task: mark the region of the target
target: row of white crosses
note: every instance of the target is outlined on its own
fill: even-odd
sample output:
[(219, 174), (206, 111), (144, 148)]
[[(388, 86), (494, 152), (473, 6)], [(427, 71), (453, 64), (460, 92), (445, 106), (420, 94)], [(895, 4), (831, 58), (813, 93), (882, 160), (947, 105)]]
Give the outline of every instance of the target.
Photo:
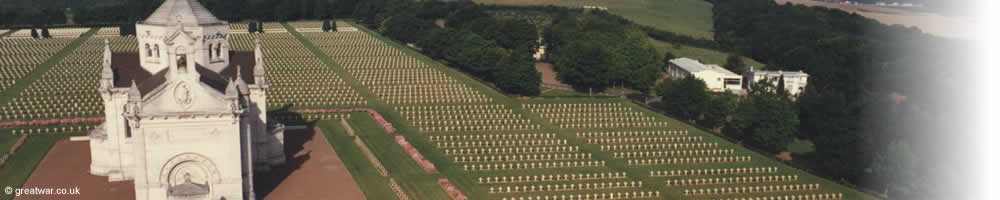
[(526, 134), (492, 134), (470, 135), (437, 135), (429, 136), (428, 139), (430, 141), (453, 141), (476, 140), (507, 140), (530, 139), (547, 139), (556, 138), (556, 133), (528, 133)]
[(527, 124), (532, 122), (527, 119), (471, 119), (467, 120), (437, 120), (415, 121), (413, 125), (420, 126), (463, 126), (486, 125), (490, 125), (513, 124)]
[(672, 164), (688, 164), (711, 163), (719, 163), (742, 162), (751, 162), (751, 156), (719, 156), (717, 157), (701, 157), (679, 158), (670, 158), (648, 159), (637, 159), (627, 160), (627, 165), (632, 166), (661, 165)]
[[(50, 35), (54, 38), (64, 38), (71, 37), (76, 38), (90, 30), (90, 28), (53, 28), (49, 30)], [(21, 29), (4, 37), (5, 40), (10, 39), (10, 40), (19, 39), (31, 39), (35, 38), (31, 36), (32, 29)], [(39, 30), (36, 29), (36, 31), (41, 31)]]
[[(427, 111), (412, 111), (400, 112), (408, 118), (419, 119), (449, 119), (447, 118), (441, 118), (448, 116), (459, 116), (466, 117), (471, 116), (475, 118), (506, 118), (503, 116), (509, 116), (513, 114), (511, 109), (506, 109), (476, 110), (472, 109), (465, 109), (461, 110), (449, 110)], [(457, 117), (453, 119), (464, 119), (466, 118)]]
[[(358, 72), (365, 73), (373, 73), (382, 74), (382, 72), (388, 71), (382, 69), (420, 69), (437, 72), (431, 69), (423, 62), (415, 58), (407, 56), (399, 56), (397, 57), (379, 57), (363, 58), (357, 57), (336, 59), (337, 63), (349, 70), (355, 71), (355, 76)], [(370, 69), (368, 70), (359, 70), (361, 69)]]
[(472, 105), (446, 105), (424, 106), (399, 106), (393, 107), (397, 110), (402, 112), (411, 111), (430, 111), (453, 110), (491, 110), (504, 109), (507, 107), (502, 104), (476, 104)]
[(521, 183), (549, 182), (566, 181), (597, 180), (625, 179), (628, 175), (624, 172), (601, 172), (599, 173), (582, 173), (560, 174), (539, 175), (523, 176), (525, 175), (513, 176), (505, 176), (483, 177), (478, 178), (478, 184), (498, 184)]
[(460, 126), (426, 127), (419, 127), (418, 130), (424, 132), (457, 131), (487, 131), (510, 130), (530, 130), (539, 129), (541, 125), (533, 124), (509, 124), (507, 125), (488, 125), (466, 126)]
[(527, 104), (523, 106), (526, 108), (532, 109), (541, 108), (598, 108), (615, 107), (619, 107), (622, 105), (619, 103), (592, 103), (590, 104)]
[(687, 170), (689, 169), (679, 170), (668, 170), (650, 171), (650, 177), (664, 177), (687, 176), (715, 175), (734, 175), (751, 174), (755, 174), (778, 173), (778, 167), (741, 167), (739, 168), (722, 168), (700, 169), (695, 169)]
[(819, 184), (792, 184), (790, 185), (777, 185), (755, 186), (726, 187), (720, 188), (708, 188), (686, 189), (684, 191), (684, 196), (711, 195), (723, 195), (740, 194), (759, 193), (782, 192), (790, 192), (805, 191), (818, 190), (820, 186)]
[(592, 123), (578, 124), (559, 124), (560, 128), (588, 128), (586, 129), (595, 128), (623, 128), (646, 127), (667, 127), (669, 123), (665, 122), (620, 122), (618, 123), (600, 123), (596, 124)]
[(595, 113), (591, 112), (589, 113), (585, 112), (583, 113), (541, 113), (540, 116), (544, 118), (586, 118), (605, 117), (603, 118), (610, 117), (634, 117), (645, 116), (639, 112), (599, 112)]
[(699, 136), (680, 136), (676, 137), (631, 137), (609, 138), (597, 138), (587, 139), (587, 144), (610, 144), (633, 143), (663, 143), (686, 142), (699, 142), (703, 140), (703, 137)]
[(415, 96), (424, 94), (435, 95), (454, 93), (466, 95), (477, 94), (477, 91), (465, 86), (464, 84), (438, 84), (434, 85), (393, 85), (373, 86), (369, 86), (370, 90), (375, 93), (403, 95)]
[(415, 96), (388, 96), (392, 93), (377, 93), (383, 102), (387, 104), (437, 104), (460, 103), (489, 103), (494, 100), (481, 94), (469, 95), (461, 95), (457, 94), (447, 95), (418, 95), (412, 94)]
[(429, 115), (425, 114), (415, 115), (404, 115), (407, 120), (461, 120), (484, 119), (515, 119), (522, 118), (521, 114), (510, 113), (506, 114), (451, 114), (447, 115), (441, 114)]
[(843, 199), (843, 193), (822, 193), (820, 194), (811, 194), (789, 195), (772, 196), (760, 197), (748, 197), (726, 198), (719, 198), (714, 200), (838, 200)]
[(280, 115), (274, 116), (277, 118), (276, 119), (284, 121), (287, 120), (295, 120), (299, 119), (308, 120), (318, 120), (341, 119), (350, 119), (350, 114), (303, 114), (298, 116), (294, 115)]
[(637, 117), (631, 116), (629, 117), (611, 117), (589, 118), (553, 118), (549, 119), (550, 122), (559, 124), (570, 123), (595, 123), (618, 122), (643, 122), (654, 121), (657, 119), (650, 117)]
[[(572, 113), (591, 112), (595, 113), (614, 112), (631, 112), (631, 109), (626, 107), (596, 107), (592, 108), (535, 108), (529, 109), (534, 112), (543, 113)], [(553, 104), (556, 105), (566, 105), (564, 104)]]
[[(402, 52), (385, 45), (361, 46), (342, 45), (340, 46), (334, 46), (320, 47), (321, 50), (327, 55), (334, 58), (343, 57), (365, 57), (388, 56), (405, 56)], [(358, 42), (355, 44), (362, 44), (364, 43)]]
[(519, 163), (475, 164), (463, 165), (463, 169), (466, 171), (488, 171), (511, 170), (534, 169), (542, 169), (565, 168), (595, 167), (604, 167), (607, 161), (552, 161), (550, 162), (537, 162)]
[(698, 149), (717, 148), (719, 143), (671, 143), (669, 144), (627, 144), (605, 145), (600, 145), (601, 151), (624, 151), (647, 150), (672, 149)]
[(521, 186), (492, 186), (488, 188), (488, 192), (491, 194), (518, 193), (529, 192), (552, 192), (571, 191), (594, 190), (614, 189), (635, 188), (641, 188), (643, 183), (640, 181), (616, 181), (612, 182), (586, 183), (574, 183), (552, 184), (531, 185)]
[(613, 155), (614, 158), (638, 158), (661, 157), (689, 156), (701, 156), (724, 155), (730, 155), (735, 154), (735, 149), (698, 149), (696, 150), (680, 150), (658, 151), (632, 152), (614, 152)]
[(11, 134), (37, 134), (60, 133), (81, 132), (85, 132), (95, 128), (97, 125), (67, 125), (69, 126), (47, 127), (28, 127), (11, 129)]
[(733, 177), (702, 178), (671, 179), (665, 181), (665, 186), (681, 186), (702, 185), (725, 184), (735, 184), (756, 183), (779, 182), (791, 182), (798, 181), (798, 175), (770, 175), (766, 176), (755, 176)]
[(540, 196), (518, 197), (504, 197), (499, 200), (618, 200), (635, 199), (656, 198), (660, 197), (660, 191), (634, 191), (632, 192), (610, 192), (587, 194), (576, 194), (548, 195)]
[(458, 156), (453, 158), (454, 163), (466, 163), (489, 162), (512, 162), (535, 161), (544, 161), (567, 160), (589, 160), (593, 156), (589, 153), (561, 153), (559, 154), (530, 154), (508, 155), (491, 155), (487, 156), (483, 155), (471, 156)]
[(540, 140), (497, 140), (475, 141), (462, 141), (444, 142), (440, 142), (436, 143), (436, 148), (457, 148), (480, 147), (500, 147), (523, 146), (551, 146), (566, 145), (568, 140), (560, 139), (542, 139)]
[(495, 154), (513, 154), (536, 153), (548, 153), (571, 152), (579, 152), (579, 147), (575, 146), (539, 146), (535, 147), (516, 147), (494, 148), (475, 148), (453, 149), (444, 149), (445, 155), (472, 155)]

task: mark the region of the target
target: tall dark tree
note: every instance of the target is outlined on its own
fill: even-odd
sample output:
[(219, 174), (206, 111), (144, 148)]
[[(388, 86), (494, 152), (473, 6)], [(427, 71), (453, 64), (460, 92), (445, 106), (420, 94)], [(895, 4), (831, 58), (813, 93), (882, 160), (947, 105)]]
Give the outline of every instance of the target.
[(669, 65), (669, 61), (677, 58), (672, 52), (668, 52), (664, 54), (663, 62), (665, 65)]
[(323, 32), (329, 32), (331, 28), (330, 23), (330, 21), (328, 20), (324, 20), (323, 23), (322, 28)]
[(251, 33), (256, 33), (258, 28), (257, 26), (257, 22), (250, 22), (248, 25), (248, 32)]
[(744, 139), (753, 144), (775, 152), (785, 151), (787, 147), (794, 139), (799, 126), (798, 109), (791, 100), (777, 92), (775, 86), (763, 79), (762, 81), (752, 85), (747, 98), (741, 102), (736, 111), (730, 124), (732, 132), (727, 133)]
[(729, 116), (736, 111), (739, 102), (738, 98), (735, 94), (727, 92), (719, 92), (717, 93), (711, 93), (709, 100), (702, 112), (702, 117), (698, 120), (698, 124), (704, 127), (715, 128), (725, 125), (729, 122)]
[(52, 37), (47, 27), (43, 27), (41, 33), (41, 37), (44, 38), (50, 38)]
[(31, 35), (32, 37), (38, 39), (36, 38), (40, 38), (39, 37), (38, 31), (34, 28), (32, 28), (31, 31)]
[(337, 26), (336, 19), (331, 19), (330, 22), (331, 20), (330, 27), (330, 31), (333, 32), (337, 32)]
[(727, 57), (726, 61), (726, 65), (725, 63), (724, 68), (737, 74), (743, 74), (747, 71), (746, 68), (747, 68), (745, 64), (739, 55), (735, 54), (731, 54)]
[(260, 22), (256, 25), (258, 25), (257, 30), (260, 33), (264, 33), (264, 22)]
[(697, 120), (709, 105), (707, 104), (711, 98), (706, 89), (706, 85), (704, 81), (693, 76), (688, 76), (683, 78), (662, 83), (656, 87), (656, 94), (662, 96), (663, 100), (662, 109), (679, 118), (686, 120)]

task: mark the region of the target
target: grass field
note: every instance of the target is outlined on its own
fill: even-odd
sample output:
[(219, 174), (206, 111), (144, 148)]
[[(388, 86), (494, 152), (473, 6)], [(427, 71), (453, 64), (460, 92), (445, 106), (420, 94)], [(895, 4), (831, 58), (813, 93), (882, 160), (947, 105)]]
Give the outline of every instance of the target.
[[(678, 57), (687, 57), (699, 60), (707, 64), (716, 64), (721, 66), (725, 64), (729, 54), (713, 50), (681, 45), (676, 46), (666, 42), (650, 39), (653, 45), (660, 53), (664, 54), (669, 51)], [(758, 69), (760, 69), (766, 65), (747, 57), (742, 57), (745, 64), (756, 67)]]
[(579, 0), (473, 0), (476, 2), (488, 4), (511, 5), (551, 5), (580, 8), (586, 6), (597, 6), (606, 7), (610, 13), (616, 14), (627, 18), (639, 24), (648, 25), (659, 29), (692, 36), (697, 38), (712, 39), (713, 33), (712, 4), (702, 0)]
[[(761, 154), (623, 99), (576, 98), (520, 99), (510, 97), (473, 78), (363, 27), (358, 27), (360, 32), (314, 33), (300, 33), (288, 23), (281, 23), (289, 33), (270, 33), (253, 37), (272, 38), (263, 47), (285, 51), (284, 59), (315, 60), (308, 65), (278, 65), (266, 57), (267, 66), (292, 71), (298, 70), (336, 75), (343, 82), (334, 86), (361, 98), (364, 103), (328, 108), (357, 107), (375, 109), (388, 121), (425, 157), (436, 165), (439, 174), (427, 174), (373, 119), (366, 114), (352, 114), (348, 122), (358, 136), (348, 136), (337, 120), (322, 120), (317, 123), (368, 199), (396, 199), (387, 186), (387, 178), (379, 175), (363, 153), (353, 142), (355, 137), (362, 140), (411, 199), (450, 199), (436, 182), (440, 178), (447, 178), (472, 199), (492, 199), (550, 195), (594, 194), (610, 192), (661, 192), (661, 196), (653, 199), (670, 199), (773, 196), (825, 193), (842, 193), (845, 199), (876, 199), (869, 195), (783, 164), (771, 155)], [(751, 161), (690, 164), (649, 165), (631, 165), (625, 161), (634, 159), (616, 157), (615, 153), (641, 152), (636, 150), (607, 150), (577, 134), (586, 132), (631, 131), (686, 131), (685, 137), (698, 138), (698, 142), (717, 143), (717, 147), (703, 148), (707, 150), (733, 149), (735, 156), (749, 156)], [(667, 178), (650, 176), (650, 172), (665, 170), (687, 170), (737, 167), (777, 167), (776, 175), (797, 175), (797, 180), (778, 183), (751, 183), (690, 186), (666, 186), (664, 181), (679, 178), (723, 178), (746, 177), (739, 175), (689, 175)], [(55, 141), (68, 135), (33, 135), (6, 167), (0, 168), (0, 184), (20, 185)], [(468, 170), (467, 166), (522, 163), (550, 163), (547, 159), (494, 161), (456, 162), (459, 157), (497, 156), (554, 155), (558, 154), (586, 154), (585, 158), (563, 159), (567, 162), (599, 162), (603, 164), (578, 167), (558, 167), (539, 169)], [(552, 181), (541, 183), (514, 183), (482, 184), (477, 181), (485, 177), (580, 174), (585, 173), (627, 173), (626, 177), (610, 179)], [(693, 196), (684, 195), (684, 190), (729, 187), (771, 186), (777, 184), (820, 184), (820, 189), (802, 191)], [(519, 192), (499, 194), (490, 193), (489, 187), (520, 186), (548, 184), (589, 184), (642, 181), (642, 186), (598, 189), (576, 189), (554, 192)], [(545, 134), (545, 140), (558, 142), (536, 145), (541, 140), (532, 138), (458, 140), (462, 142), (501, 142), (497, 146), (448, 147), (449, 141), (431, 137), (452, 136), (512, 137)], [(493, 153), (458, 155), (446, 155), (444, 151), (461, 149), (480, 150), (506, 148), (566, 148), (574, 150), (534, 153)], [(602, 111), (571, 110), (551, 112), (537, 107), (550, 105), (611, 105)], [(616, 128), (578, 128), (565, 125), (616, 125), (612, 123), (584, 121), (597, 119), (630, 125)], [(617, 117), (557, 117), (570, 114), (608, 114)], [(671, 142), (642, 142), (609, 143), (615, 145), (653, 145)], [(647, 125), (618, 121), (627, 117), (660, 125)], [(469, 130), (447, 130), (430, 129), (461, 127)], [(298, 77), (276, 78), (274, 84)], [(436, 112), (453, 111), (442, 116)], [(671, 139), (672, 136), (651, 139)], [(268, 73), (283, 72), (269, 69)], [(460, 102), (472, 99), (479, 102)], [(576, 120), (567, 123), (560, 119)], [(488, 130), (483, 127), (502, 127)], [(684, 156), (691, 159), (704, 157)], [(8, 146), (4, 140), (0, 146)]]
[[(559, 173), (618, 172), (627, 172), (629, 181), (642, 181), (647, 184), (637, 190), (664, 192), (663, 199), (686, 198), (682, 194), (681, 188), (663, 188), (663, 178), (648, 177), (649, 171), (668, 169), (698, 169), (710, 166), (742, 167), (757, 166), (772, 166), (779, 167), (783, 174), (795, 174), (801, 178), (797, 182), (821, 184), (821, 189), (814, 192), (843, 193), (846, 199), (875, 199), (871, 196), (840, 185), (832, 181), (813, 176), (803, 171), (787, 166), (772, 158), (774, 155), (765, 155), (747, 150), (738, 145), (627, 101), (619, 99), (568, 98), (537, 100), (514, 100), (494, 91), (484, 84), (480, 83), (417, 53), (416, 51), (378, 35), (364, 28), (359, 28), (408, 56), (416, 57), (467, 86), (487, 95), (495, 100), (495, 104), (503, 104), (511, 107), (513, 113), (521, 114), (542, 127), (538, 130), (522, 131), (449, 132), (445, 133), (426, 133), (418, 130), (396, 110), (377, 101), (375, 107), (381, 113), (399, 129), (399, 133), (405, 135), (412, 144), (431, 161), (435, 163), (443, 176), (448, 178), (460, 188), (467, 195), (475, 199), (490, 199), (502, 197), (515, 197), (519, 195), (500, 195), (487, 193), (487, 186), (476, 183), (477, 178), (488, 176), (531, 175)], [(523, 104), (584, 104), (586, 103), (619, 103), (643, 114), (673, 124), (669, 130), (688, 130), (692, 135), (701, 136), (712, 142), (718, 142), (721, 148), (737, 149), (737, 154), (751, 156), (754, 161), (747, 163), (696, 165), (684, 166), (627, 166), (622, 159), (612, 158), (611, 152), (602, 152), (597, 145), (590, 145), (573, 135), (579, 132), (589, 131), (624, 130), (630, 131), (653, 130), (663, 130), (656, 128), (605, 129), (561, 129), (539, 115), (523, 108)], [(490, 172), (468, 172), (461, 169), (464, 164), (452, 162), (453, 156), (444, 155), (441, 149), (435, 148), (435, 142), (429, 140), (429, 135), (469, 135), (523, 134), (525, 133), (557, 133), (557, 138), (567, 140), (569, 146), (581, 147), (581, 152), (593, 154), (594, 160), (601, 160), (609, 162), (605, 167), (558, 169), (542, 169)], [(436, 184), (417, 184), (412, 188), (407, 188), (407, 192), (417, 189), (419, 191), (440, 191)], [(374, 137), (365, 141), (376, 148), (380, 147), (401, 150), (391, 144), (384, 146), (372, 143), (372, 139), (380, 140)], [(387, 158), (380, 154), (380, 160), (390, 159), (411, 160), (400, 152), (396, 157)], [(361, 93), (367, 93), (367, 86), (359, 86)], [(585, 192), (562, 192), (562, 194), (580, 194)], [(769, 185), (767, 184), (746, 184), (752, 186)], [(636, 191), (631, 189), (611, 191)], [(734, 195), (738, 197), (758, 195)], [(418, 175), (423, 172), (413, 172)], [(413, 178), (419, 180), (424, 178)]]

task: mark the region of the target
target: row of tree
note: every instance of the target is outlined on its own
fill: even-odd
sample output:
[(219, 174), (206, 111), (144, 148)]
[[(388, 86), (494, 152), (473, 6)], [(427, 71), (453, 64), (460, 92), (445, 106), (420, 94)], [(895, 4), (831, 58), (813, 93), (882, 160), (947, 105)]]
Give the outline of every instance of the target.
[(664, 98), (659, 107), (668, 113), (680, 119), (694, 122), (703, 127), (714, 128), (722, 128), (727, 135), (746, 141), (750, 144), (775, 152), (785, 151), (788, 144), (793, 141), (799, 125), (798, 120), (798, 109), (785, 90), (782, 77), (778, 79), (779, 85), (773, 85), (766, 81), (753, 84), (745, 98), (741, 98), (731, 92), (713, 92), (707, 91), (705, 82), (693, 76), (689, 76), (674, 80), (668, 79), (654, 87), (656, 94)]
[(374, 28), (384, 35), (404, 43), (413, 44), (420, 47), (423, 53), (433, 58), (446, 60), (453, 66), (485, 81), (493, 83), (504, 92), (528, 96), (540, 94), (541, 75), (535, 70), (532, 55), (537, 47), (538, 31), (532, 24), (519, 20), (494, 18), (485, 14), (481, 6), (468, 1), (450, 2), (428, 1), (417, 2), (406, 0), (374, 0), (360, 3), (353, 15), (358, 23)]
[(600, 10), (591, 10), (582, 12), (566, 12), (560, 13), (554, 19), (551, 26), (546, 29), (544, 35), (549, 53), (560, 81), (571, 85), (578, 90), (600, 92), (609, 87), (620, 86), (631, 88), (639, 91), (648, 92), (661, 72), (664, 64), (662, 56), (658, 54), (643, 31), (623, 18), (609, 14)]

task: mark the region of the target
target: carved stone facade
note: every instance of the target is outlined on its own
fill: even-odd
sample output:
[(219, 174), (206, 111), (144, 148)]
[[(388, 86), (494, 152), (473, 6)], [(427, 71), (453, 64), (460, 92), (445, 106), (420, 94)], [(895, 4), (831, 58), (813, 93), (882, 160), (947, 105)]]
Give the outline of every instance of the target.
[(253, 186), (253, 171), (268, 171), (273, 166), (284, 164), (283, 139), (283, 125), (268, 122), (266, 111), (266, 91), (268, 87), (259, 40), (254, 53), (228, 51), (228, 22), (218, 20), (195, 0), (167, 0), (147, 19), (136, 24), (139, 44), (139, 54), (112, 53), (106, 40), (102, 73), (98, 90), (105, 104), (106, 121), (89, 134), (92, 160), (90, 174), (109, 177), (109, 181), (134, 180), (136, 199), (254, 199)]

